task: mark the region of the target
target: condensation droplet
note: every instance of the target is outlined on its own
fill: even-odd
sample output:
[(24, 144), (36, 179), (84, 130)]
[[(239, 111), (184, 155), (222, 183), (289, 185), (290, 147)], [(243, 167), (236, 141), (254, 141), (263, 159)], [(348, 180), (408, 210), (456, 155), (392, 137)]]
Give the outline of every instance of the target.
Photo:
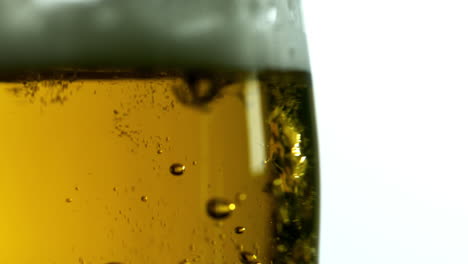
[(141, 201), (143, 202), (147, 202), (148, 200), (148, 196), (144, 195), (142, 196), (141, 197)]
[(171, 165), (170, 170), (171, 174), (172, 174), (176, 176), (180, 176), (184, 173), (186, 168), (185, 165), (178, 163), (174, 163), (176, 164)]
[(72, 198), (67, 198), (66, 197), (65, 202), (70, 203), (72, 202)]
[(246, 228), (241, 226), (239, 226), (235, 228), (235, 233), (240, 234), (244, 233), (246, 230)]
[(207, 202), (207, 213), (212, 217), (216, 219), (222, 219), (227, 217), (236, 209), (236, 205), (235, 204), (223, 199), (215, 198), (216, 199), (212, 199)]

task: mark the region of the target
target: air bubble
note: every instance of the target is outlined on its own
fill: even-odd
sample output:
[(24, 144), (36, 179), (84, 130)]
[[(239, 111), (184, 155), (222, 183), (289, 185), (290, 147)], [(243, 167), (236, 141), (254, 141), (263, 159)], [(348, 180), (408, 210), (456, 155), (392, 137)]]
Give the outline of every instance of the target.
[(242, 262), (242, 263), (247, 264), (259, 264), (261, 263), (257, 261), (257, 256), (251, 252), (243, 251), (241, 254), (240, 258)]
[(236, 249), (240, 251), (244, 251), (244, 245), (242, 244), (237, 244), (236, 247)]
[(70, 203), (72, 202), (72, 198), (67, 198), (66, 197), (65, 202)]
[(171, 174), (172, 174), (176, 176), (180, 176), (184, 173), (186, 168), (185, 165), (178, 163), (174, 163), (176, 164), (171, 165), (170, 170)]
[(142, 196), (141, 197), (141, 201), (143, 202), (147, 202), (148, 200), (148, 196), (144, 195)]
[(239, 202), (245, 201), (247, 199), (247, 195), (244, 193), (237, 193), (236, 196), (236, 201)]
[(244, 233), (246, 230), (246, 228), (241, 226), (239, 226), (235, 228), (235, 233), (240, 234)]
[(207, 213), (213, 218), (218, 219), (222, 219), (227, 217), (231, 215), (232, 212), (236, 209), (236, 205), (235, 204), (223, 199), (215, 198), (216, 199), (212, 199), (207, 202)]

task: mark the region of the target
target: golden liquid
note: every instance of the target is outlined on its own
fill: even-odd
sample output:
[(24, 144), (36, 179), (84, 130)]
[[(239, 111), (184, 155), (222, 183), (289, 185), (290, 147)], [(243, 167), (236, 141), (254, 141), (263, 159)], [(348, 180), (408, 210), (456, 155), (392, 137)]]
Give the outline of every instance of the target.
[(213, 72), (57, 71), (38, 74), (2, 75), (0, 82), (0, 263), (16, 264), (29, 263), (83, 264), (116, 263), (137, 264), (166, 263), (316, 263), (318, 214), (317, 183), (318, 159), (312, 108), (310, 104), (310, 81), (307, 72)]

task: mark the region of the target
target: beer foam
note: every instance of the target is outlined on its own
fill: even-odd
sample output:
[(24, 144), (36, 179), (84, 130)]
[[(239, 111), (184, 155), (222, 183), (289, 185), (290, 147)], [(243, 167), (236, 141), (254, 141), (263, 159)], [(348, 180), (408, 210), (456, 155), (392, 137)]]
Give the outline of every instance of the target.
[(97, 67), (151, 66), (162, 67), (220, 67), (258, 70), (271, 69), (307, 70), (309, 66), (306, 40), (302, 25), (300, 1), (260, 0), (254, 1), (232, 0), (227, 1), (213, 0), (141, 0), (137, 1), (119, 0), (27, 0), (23, 1), (5, 0), (0, 3), (0, 68), (49, 67), (62, 66)]

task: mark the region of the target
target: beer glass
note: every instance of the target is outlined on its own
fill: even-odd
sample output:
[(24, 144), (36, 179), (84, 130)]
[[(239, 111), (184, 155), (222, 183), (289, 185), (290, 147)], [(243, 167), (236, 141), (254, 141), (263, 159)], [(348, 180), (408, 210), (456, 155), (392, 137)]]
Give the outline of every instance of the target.
[(117, 264), (243, 263), (306, 264), (317, 263), (319, 197), (318, 172), (318, 152), (308, 56), (300, 0), (101, 0), (74, 1), (56, 0), (5, 0), (0, 3), (0, 198), (0, 262), (12, 264)]

